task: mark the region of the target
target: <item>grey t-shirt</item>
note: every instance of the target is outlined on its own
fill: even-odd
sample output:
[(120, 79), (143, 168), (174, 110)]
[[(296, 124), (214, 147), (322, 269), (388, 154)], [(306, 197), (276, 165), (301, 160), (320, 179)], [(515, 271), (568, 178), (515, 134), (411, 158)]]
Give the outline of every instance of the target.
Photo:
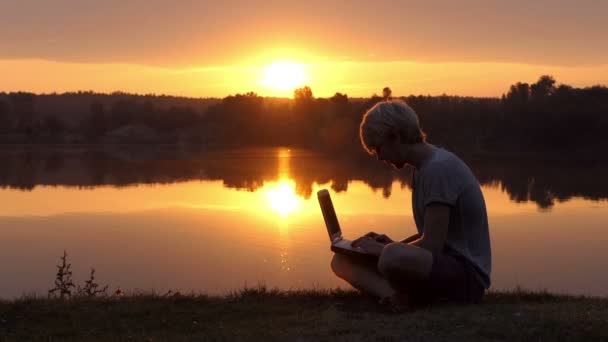
[(416, 170), (412, 184), (412, 203), (415, 222), (419, 233), (423, 235), (424, 225), (424, 215), (425, 207), (432, 203), (441, 203), (451, 206), (447, 240), (444, 249), (444, 253), (463, 257), (475, 269), (481, 284), (487, 289), (490, 285), (491, 261), (491, 251), (487, 215), (485, 203), (479, 183), (467, 165), (454, 154), (441, 148), (437, 148), (429, 158)]

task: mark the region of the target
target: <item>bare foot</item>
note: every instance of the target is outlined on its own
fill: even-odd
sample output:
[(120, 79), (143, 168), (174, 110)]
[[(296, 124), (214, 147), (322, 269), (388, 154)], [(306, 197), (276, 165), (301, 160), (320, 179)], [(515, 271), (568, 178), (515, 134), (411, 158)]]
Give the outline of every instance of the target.
[(382, 298), (380, 299), (379, 303), (388, 307), (391, 312), (396, 313), (401, 313), (406, 312), (412, 310), (413, 306), (409, 297), (407, 294), (397, 292), (391, 296)]

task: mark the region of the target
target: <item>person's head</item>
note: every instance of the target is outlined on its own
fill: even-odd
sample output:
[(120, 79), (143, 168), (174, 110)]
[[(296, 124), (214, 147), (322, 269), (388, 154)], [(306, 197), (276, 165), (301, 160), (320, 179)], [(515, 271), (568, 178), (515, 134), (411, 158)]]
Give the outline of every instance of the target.
[(360, 127), (360, 138), (362, 145), (366, 152), (372, 155), (376, 155), (378, 159), (390, 163), (399, 168), (405, 164), (402, 153), (403, 147), (418, 144), (426, 141), (426, 136), (420, 127), (417, 115), (405, 102), (398, 100), (393, 100), (378, 103), (368, 110), (363, 117)]

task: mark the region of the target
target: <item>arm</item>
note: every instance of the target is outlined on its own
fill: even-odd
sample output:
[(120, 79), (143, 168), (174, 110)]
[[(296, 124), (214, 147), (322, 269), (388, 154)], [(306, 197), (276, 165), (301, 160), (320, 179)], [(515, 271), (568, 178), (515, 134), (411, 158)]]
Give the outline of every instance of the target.
[(435, 254), (439, 253), (443, 250), (447, 236), (450, 213), (450, 206), (438, 203), (432, 203), (425, 207), (424, 218), (424, 226), (423, 235), (418, 239), (410, 243), (411, 244), (428, 250)]
[(419, 239), (421, 236), (421, 235), (417, 233), (399, 242), (408, 244), (414, 241)]

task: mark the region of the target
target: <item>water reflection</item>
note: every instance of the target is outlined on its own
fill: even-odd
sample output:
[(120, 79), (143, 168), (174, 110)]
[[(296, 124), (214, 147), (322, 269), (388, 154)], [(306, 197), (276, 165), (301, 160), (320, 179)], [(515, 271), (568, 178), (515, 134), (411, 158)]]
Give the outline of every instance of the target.
[(279, 180), (275, 183), (266, 184), (264, 191), (272, 208), (283, 218), (297, 210), (300, 204), (300, 200), (295, 192), (296, 185), (295, 181), (289, 178), (291, 150), (284, 148), (276, 150), (278, 163), (278, 172)]
[[(379, 163), (374, 162), (365, 154), (349, 155), (325, 155), (309, 151), (282, 149), (200, 150), (192, 151), (173, 148), (153, 148), (139, 149), (135, 147), (59, 148), (51, 147), (13, 148), (1, 147), (0, 154), (3, 166), (0, 170), (0, 186), (30, 191), (39, 185), (64, 186), (87, 188), (107, 185), (117, 187), (146, 184), (167, 184), (195, 180), (221, 181), (225, 187), (253, 191), (260, 189), (270, 182), (295, 182), (295, 195), (305, 199), (311, 198), (314, 184), (328, 183), (335, 192), (346, 191), (352, 181), (362, 181), (375, 191), (380, 191), (384, 197), (390, 197), (395, 183), (400, 187), (408, 187), (411, 177), (410, 170), (395, 171)], [(532, 201), (540, 208), (549, 209), (557, 203), (575, 197), (597, 200), (608, 198), (608, 164), (588, 164), (523, 160), (477, 160), (471, 157), (462, 156), (483, 185), (497, 187), (506, 192), (513, 201), (519, 202)]]
[[(324, 225), (314, 193), (321, 188), (331, 188), (333, 201), (346, 237), (355, 237), (372, 230), (384, 232), (395, 239), (404, 238), (416, 232), (412, 215), (408, 170), (396, 172), (364, 157), (325, 156), (307, 151), (280, 149), (234, 151), (185, 151), (172, 149), (152, 151), (88, 149), (5, 149), (0, 150), (4, 164), (0, 169), (0, 182), (6, 189), (0, 189), (0, 259), (20, 261), (0, 264), (0, 274), (10, 275), (0, 285), (0, 297), (17, 296), (25, 292), (45, 293), (52, 284), (57, 259), (65, 248), (71, 256), (77, 283), (85, 278), (90, 267), (96, 267), (99, 281), (127, 289), (142, 289), (223, 292), (260, 282), (283, 288), (344, 285), (331, 272), (328, 265), (331, 255)], [(608, 205), (603, 202), (591, 202), (580, 197), (596, 200), (608, 197), (604, 166), (561, 165), (559, 170), (549, 163), (470, 161), (470, 165), (482, 183), (488, 209), (494, 258), (493, 287), (506, 290), (515, 286), (579, 294), (607, 295), (608, 276), (601, 261), (608, 257), (605, 223), (608, 219)], [(538, 207), (555, 209), (550, 212), (538, 211)]]
[[(45, 293), (52, 284), (57, 259), (64, 249), (70, 253), (77, 283), (85, 279), (90, 267), (96, 267), (99, 281), (127, 289), (143, 289), (222, 292), (261, 282), (286, 289), (316, 286), (329, 287), (343, 285), (331, 272), (328, 265), (330, 259), (329, 242), (316, 199), (301, 200), (299, 209), (283, 219), (269, 206), (262, 192), (249, 192), (226, 189), (221, 182), (193, 182), (161, 186), (110, 188), (101, 189), (106, 200), (94, 204), (96, 190), (86, 190), (84, 197), (77, 197), (79, 189), (41, 187), (27, 193), (15, 190), (0, 191), (0, 201), (3, 205), (0, 215), (0, 260), (19, 260), (0, 264), (0, 273), (10, 275), (0, 285), (0, 297), (17, 296), (25, 292)], [(608, 257), (605, 223), (608, 218), (608, 205), (577, 199), (557, 204), (551, 214), (539, 212), (534, 203), (514, 203), (499, 188), (483, 187), (484, 195), (487, 199), (494, 259), (493, 287), (506, 290), (517, 286), (578, 294), (608, 295), (608, 276), (601, 261)], [(410, 190), (396, 185), (390, 199), (384, 198), (381, 192), (373, 193), (365, 183), (356, 181), (349, 184), (349, 192), (331, 193), (345, 236), (354, 237), (372, 230), (384, 232), (396, 239), (413, 234), (415, 229), (410, 207)], [(40, 198), (49, 191), (69, 202), (59, 206)], [(4, 204), (20, 207), (20, 211), (12, 211)], [(330, 184), (315, 184), (314, 191)], [(27, 196), (22, 198), (13, 196), (19, 193)], [(133, 202), (127, 211), (127, 202)]]
[(295, 182), (284, 177), (275, 184), (270, 184), (264, 192), (268, 198), (269, 204), (281, 217), (285, 217), (298, 209), (301, 201), (295, 194)]
[[(192, 181), (178, 184), (97, 188), (93, 190), (80, 190), (74, 187), (37, 187), (32, 191), (0, 190), (0, 233), (0, 259), (19, 261), (0, 264), (0, 273), (10, 275), (0, 285), (0, 297), (17, 296), (25, 292), (45, 293), (52, 284), (57, 259), (64, 249), (70, 253), (77, 283), (85, 279), (90, 267), (96, 267), (99, 281), (126, 289), (201, 291), (220, 293), (261, 282), (286, 289), (313, 286), (329, 287), (345, 285), (329, 270), (329, 241), (315, 197), (300, 200), (299, 209), (281, 218), (269, 204), (263, 190), (252, 192), (226, 189), (220, 181)], [(579, 199), (557, 204), (550, 214), (538, 211), (534, 203), (515, 203), (497, 187), (483, 187), (488, 206), (494, 260), (493, 287), (506, 290), (517, 286), (578, 294), (608, 295), (608, 276), (601, 261), (608, 257), (605, 223), (608, 218), (608, 206)], [(348, 192), (331, 192), (345, 236), (354, 238), (371, 230), (382, 231), (396, 239), (403, 238), (416, 232), (411, 214), (410, 190), (395, 183), (390, 199), (385, 199), (380, 191), (374, 192), (362, 181), (349, 183)], [(330, 184), (326, 183), (313, 185), (313, 192)]]

